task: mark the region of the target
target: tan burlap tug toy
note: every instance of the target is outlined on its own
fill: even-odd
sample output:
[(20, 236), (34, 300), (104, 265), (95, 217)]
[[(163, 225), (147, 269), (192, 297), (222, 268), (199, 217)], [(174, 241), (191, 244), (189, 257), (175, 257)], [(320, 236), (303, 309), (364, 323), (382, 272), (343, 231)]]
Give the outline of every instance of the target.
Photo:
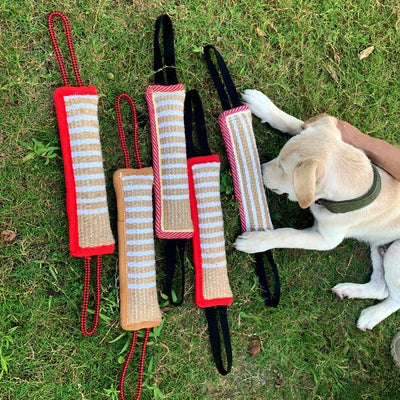
[[(204, 55), (209, 71), (219, 95), (224, 112), (219, 115), (219, 125), (224, 141), (231, 170), (235, 195), (239, 203), (239, 213), (242, 231), (259, 231), (273, 229), (262, 181), (260, 163), (252, 125), (251, 111), (247, 105), (242, 105), (226, 64), (219, 52), (212, 45), (207, 45), (204, 49)], [(267, 251), (266, 255), (274, 276), (275, 286), (274, 293), (271, 294), (265, 271), (263, 254), (258, 252), (255, 256), (256, 262), (256, 271), (262, 290), (262, 294), (265, 300), (265, 304), (269, 306), (275, 306), (279, 303), (280, 293), (280, 284), (278, 271), (272, 256), (272, 251)], [(214, 64), (210, 52), (214, 53), (219, 71)]]
[[(57, 89), (54, 94), (54, 98), (63, 157), (66, 189), (66, 198), (69, 227), (69, 236), (70, 252), (72, 256), (84, 257), (85, 268), (84, 291), (81, 321), (81, 331), (86, 336), (92, 335), (97, 328), (100, 308), (102, 255), (112, 253), (114, 249), (114, 240), (110, 226), (99, 130), (98, 115), (98, 97), (96, 87), (83, 85), (79, 72), (73, 46), (70, 26), (66, 16), (55, 10), (48, 17), (48, 28), (56, 54), (63, 80), (64, 86)], [(54, 20), (57, 16), (64, 24), (65, 34), (73, 68), (78, 86), (70, 86), (63, 60), (54, 30)], [(96, 275), (96, 292), (94, 316), (91, 329), (87, 329), (87, 316), (89, 299), (91, 256), (97, 256)]]
[[(195, 301), (198, 306), (204, 308), (207, 319), (210, 341), (215, 364), (219, 372), (224, 376), (230, 372), (232, 364), (232, 352), (227, 313), (227, 306), (231, 305), (233, 299), (228, 277), (225, 247), (223, 215), (220, 198), (220, 163), (219, 156), (211, 154), (207, 138), (202, 103), (197, 91), (193, 90), (188, 92), (185, 101), (185, 130), (188, 160), (190, 200), (194, 230), (192, 241), (193, 247), (193, 258), (195, 269)], [(219, 332), (218, 321), (220, 324), (226, 358), (226, 368), (222, 360), (221, 342)], [(201, 152), (196, 152), (193, 137), (193, 121), (195, 126)]]
[[(153, 159), (155, 207), (155, 228), (156, 236), (161, 239), (166, 239), (166, 273), (167, 277), (166, 292), (173, 304), (178, 305), (182, 303), (184, 294), (185, 275), (184, 270), (184, 255), (186, 240), (193, 236), (193, 228), (190, 208), (184, 124), (184, 108), (185, 90), (183, 85), (178, 83), (175, 66), (174, 41), (172, 22), (167, 15), (162, 15), (157, 20), (155, 25), (154, 46), (154, 68), (155, 84), (148, 87), (146, 93), (150, 121)], [(174, 300), (172, 294), (172, 283), (175, 271), (176, 252), (178, 248), (181, 267), (181, 289), (180, 298)], [(160, 32), (162, 27), (163, 30), (164, 58), (161, 53), (160, 42)]]
[[(124, 93), (117, 96), (115, 102), (118, 129), (125, 161), (125, 168), (117, 170), (113, 176), (113, 181), (117, 200), (118, 220), (119, 279), (120, 295), (120, 322), (123, 329), (133, 331), (132, 344), (122, 370), (120, 382), (120, 398), (124, 399), (124, 385), (125, 377), (137, 340), (137, 330), (146, 329), (139, 365), (139, 370), (137, 388), (135, 399), (140, 397), (142, 383), (145, 354), (147, 342), (151, 328), (161, 324), (161, 312), (158, 305), (156, 285), (156, 275), (153, 224), (153, 173), (151, 167), (142, 168), (138, 147), (136, 110), (132, 98)], [(126, 100), (130, 106), (133, 120), (133, 132), (135, 153), (139, 169), (131, 169), (129, 153), (123, 128), (120, 103), (122, 99)]]

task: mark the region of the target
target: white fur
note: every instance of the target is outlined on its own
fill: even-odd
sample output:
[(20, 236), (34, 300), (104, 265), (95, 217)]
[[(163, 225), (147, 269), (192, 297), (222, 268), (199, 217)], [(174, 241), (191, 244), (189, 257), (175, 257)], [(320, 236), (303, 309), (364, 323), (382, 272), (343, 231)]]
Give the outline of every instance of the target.
[[(370, 282), (364, 284), (344, 283), (336, 285), (332, 290), (339, 298), (366, 298), (379, 299), (383, 301), (362, 311), (357, 324), (358, 328), (362, 330), (372, 329), (378, 323), (400, 308), (400, 183), (379, 168), (382, 184), (381, 193), (373, 203), (359, 210), (341, 214), (334, 214), (314, 202), (321, 197), (337, 201), (355, 198), (367, 192), (372, 183), (373, 175), (370, 162), (362, 151), (343, 142), (334, 118), (327, 116), (305, 126), (302, 121), (285, 113), (275, 106), (270, 99), (257, 90), (246, 90), (243, 95), (243, 100), (247, 103), (254, 114), (275, 128), (294, 135), (283, 148), (277, 158), (262, 166), (265, 186), (279, 194), (286, 193), (290, 200), (297, 201), (304, 208), (309, 207), (316, 221), (312, 228), (301, 230), (285, 228), (262, 232), (246, 232), (237, 238), (235, 246), (238, 250), (250, 253), (256, 253), (275, 248), (298, 248), (314, 250), (331, 250), (347, 238), (353, 238), (370, 243), (373, 271)], [(382, 256), (378, 247), (393, 242)]]

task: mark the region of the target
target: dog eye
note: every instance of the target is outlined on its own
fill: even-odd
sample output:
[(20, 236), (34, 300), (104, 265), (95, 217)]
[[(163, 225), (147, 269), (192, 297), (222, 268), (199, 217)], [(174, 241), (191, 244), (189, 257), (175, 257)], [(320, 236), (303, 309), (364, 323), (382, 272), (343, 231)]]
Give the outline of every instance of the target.
[(278, 165), (279, 169), (283, 172), (284, 172), (284, 170), (283, 166), (281, 162), (279, 162)]

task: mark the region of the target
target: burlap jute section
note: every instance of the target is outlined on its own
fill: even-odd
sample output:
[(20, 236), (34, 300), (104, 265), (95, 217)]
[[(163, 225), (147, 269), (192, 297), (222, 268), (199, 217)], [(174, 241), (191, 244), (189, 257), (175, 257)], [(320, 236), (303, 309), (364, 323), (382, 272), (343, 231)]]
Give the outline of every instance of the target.
[(240, 196), (245, 228), (246, 231), (256, 231), (272, 229), (272, 223), (270, 217), (265, 193), (262, 178), (259, 158), (253, 131), (250, 111), (247, 107), (239, 112), (233, 112), (226, 116), (226, 125), (229, 131), (230, 138), (224, 137), (224, 140), (230, 139), (231, 143), (232, 153), (227, 155), (235, 159), (230, 161), (231, 168), (236, 170), (233, 175), (236, 180), (235, 185), (235, 190), (240, 190), (239, 198)]
[(72, 165), (74, 177), (77, 207), (78, 234), (80, 248), (98, 247), (113, 244), (114, 240), (111, 229), (109, 218), (102, 158), (97, 111), (98, 95), (69, 95), (64, 97), (71, 152)]
[(158, 303), (157, 295), (153, 225), (153, 204), (152, 200), (153, 178), (152, 167), (140, 169), (121, 169), (114, 172), (113, 180), (117, 201), (118, 217), (119, 274), (120, 282), (120, 304), (121, 310), (120, 315), (122, 328), (126, 330), (136, 330), (158, 326), (161, 322), (161, 314)]
[[(156, 217), (156, 232), (158, 237), (167, 238), (169, 233), (174, 237), (190, 237), (193, 230), (190, 209), (187, 170), (186, 145), (184, 130), (184, 118), (183, 120), (185, 94), (184, 90), (169, 91), (169, 87), (162, 87), (158, 85), (148, 87), (147, 100), (149, 104), (150, 120), (152, 127), (153, 164), (155, 177)], [(178, 235), (183, 232), (183, 236)]]
[(193, 165), (192, 169), (196, 201), (197, 205), (200, 242), (203, 280), (202, 285), (203, 295), (205, 300), (224, 298), (231, 298), (232, 294), (228, 278), (224, 236), (223, 217), (220, 199), (220, 162), (212, 162)]

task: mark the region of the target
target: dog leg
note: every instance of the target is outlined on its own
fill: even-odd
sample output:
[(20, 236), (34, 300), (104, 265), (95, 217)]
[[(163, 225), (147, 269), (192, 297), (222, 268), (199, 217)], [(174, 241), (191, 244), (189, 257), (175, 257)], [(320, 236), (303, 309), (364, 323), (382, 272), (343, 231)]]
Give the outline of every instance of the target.
[(299, 134), (302, 130), (302, 126), (304, 122), (286, 113), (273, 104), (271, 100), (260, 91), (247, 89), (242, 95), (243, 102), (249, 106), (253, 114), (260, 118), (262, 122), (267, 122), (274, 128), (282, 132), (294, 135)]
[(332, 290), (335, 295), (342, 299), (361, 298), (381, 299), (385, 299), (389, 294), (385, 279), (384, 280), (383, 258), (380, 253), (377, 246), (371, 246), (371, 258), (373, 267), (373, 271), (369, 282), (365, 284), (347, 283), (342, 283), (335, 286)]
[(357, 325), (359, 329), (364, 331), (372, 328), (380, 322), (399, 309), (400, 309), (400, 240), (397, 240), (390, 246), (385, 255), (383, 261), (384, 271), (384, 275), (389, 294), (385, 300), (378, 304), (367, 308), (362, 311), (358, 320)]
[(237, 250), (249, 253), (256, 253), (261, 252), (275, 248), (298, 248), (312, 250), (328, 250), (332, 249), (342, 242), (343, 236), (336, 234), (334, 239), (329, 239), (325, 237), (318, 231), (316, 227), (312, 227), (304, 230), (297, 230), (290, 228), (282, 228), (274, 230), (264, 231), (257, 231), (245, 232), (237, 238), (234, 244)]

